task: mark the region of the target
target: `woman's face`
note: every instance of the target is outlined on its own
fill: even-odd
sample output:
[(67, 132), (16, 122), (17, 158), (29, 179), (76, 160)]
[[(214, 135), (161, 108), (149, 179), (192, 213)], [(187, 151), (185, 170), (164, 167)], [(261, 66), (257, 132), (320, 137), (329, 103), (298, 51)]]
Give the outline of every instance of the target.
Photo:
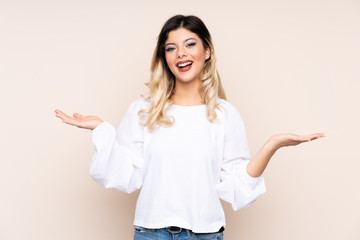
[(205, 61), (210, 57), (210, 49), (208, 48), (205, 49), (203, 44), (201, 40), (198, 35), (184, 28), (180, 28), (170, 32), (168, 35), (168, 38), (165, 43), (165, 56), (167, 64), (174, 75), (176, 79), (176, 81), (180, 81), (185, 83), (201, 80), (202, 75)]

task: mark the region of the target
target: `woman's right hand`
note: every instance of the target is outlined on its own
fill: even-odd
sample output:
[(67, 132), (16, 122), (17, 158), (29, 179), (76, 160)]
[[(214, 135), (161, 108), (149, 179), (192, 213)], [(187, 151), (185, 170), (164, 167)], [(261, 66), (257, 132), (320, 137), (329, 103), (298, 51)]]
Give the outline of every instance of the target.
[(57, 109), (55, 109), (56, 117), (57, 117), (63, 120), (61, 121), (70, 125), (76, 126), (80, 128), (88, 129), (92, 130), (94, 129), (103, 122), (105, 122), (103, 120), (96, 116), (85, 116), (81, 114), (77, 113), (74, 113), (72, 117), (68, 115)]

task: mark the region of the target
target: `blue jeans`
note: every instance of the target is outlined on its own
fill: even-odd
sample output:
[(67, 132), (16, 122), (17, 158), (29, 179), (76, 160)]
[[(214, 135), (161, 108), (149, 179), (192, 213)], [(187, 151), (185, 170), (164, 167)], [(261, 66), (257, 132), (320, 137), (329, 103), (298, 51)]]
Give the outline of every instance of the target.
[(157, 229), (150, 229), (134, 225), (134, 229), (135, 227), (134, 236), (134, 240), (223, 240), (223, 232), (217, 233), (211, 233), (203, 234), (193, 233), (192, 231), (188, 230), (184, 230), (179, 233), (171, 233), (167, 230), (165, 228)]

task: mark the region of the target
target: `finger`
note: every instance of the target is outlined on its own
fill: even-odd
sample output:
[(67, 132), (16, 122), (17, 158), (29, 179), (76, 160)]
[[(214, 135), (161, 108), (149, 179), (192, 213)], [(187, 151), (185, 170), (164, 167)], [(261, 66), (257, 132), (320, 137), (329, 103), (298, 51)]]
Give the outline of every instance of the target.
[(82, 116), (84, 115), (82, 115), (78, 113), (74, 113), (73, 115), (74, 117), (79, 119), (84, 117)]
[(297, 135), (293, 135), (293, 140), (300, 142), (305, 142), (310, 140), (310, 139), (309, 135), (301, 135), (303, 136)]
[(69, 122), (74, 122), (75, 119), (70, 116), (66, 114), (61, 111), (58, 111), (56, 115), (56, 116), (60, 118), (64, 121)]
[(317, 133), (319, 134), (314, 134), (311, 136), (311, 140), (313, 140), (323, 137), (325, 137), (325, 134), (321, 133)]
[(60, 119), (66, 118), (66, 113), (65, 115), (62, 111), (58, 110), (55, 110), (56, 114), (56, 117), (62, 118)]
[(61, 112), (59, 112), (55, 115), (63, 120), (66, 119), (70, 119), (71, 117), (60, 111)]
[(64, 115), (66, 113), (64, 113), (60, 110), (56, 109), (55, 112), (56, 114), (60, 115)]
[(56, 116), (57, 115), (65, 114), (61, 111), (62, 110), (57, 109), (55, 109)]
[(305, 135), (300, 137), (299, 140), (301, 139), (303, 141), (307, 141), (307, 142), (320, 138), (326, 136), (322, 133), (315, 133), (317, 134), (313, 134)]
[(63, 121), (62, 122), (70, 125), (77, 126), (78, 126), (78, 122), (72, 119), (63, 119)]

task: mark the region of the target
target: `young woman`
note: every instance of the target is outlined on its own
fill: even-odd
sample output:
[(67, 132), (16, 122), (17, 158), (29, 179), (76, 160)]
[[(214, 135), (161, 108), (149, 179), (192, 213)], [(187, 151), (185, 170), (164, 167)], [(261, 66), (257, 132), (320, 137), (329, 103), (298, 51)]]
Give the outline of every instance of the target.
[(94, 180), (105, 187), (129, 193), (141, 188), (137, 202), (134, 222), (135, 228), (135, 239), (222, 239), (225, 222), (224, 212), (219, 198), (231, 203), (234, 210), (247, 207), (266, 191), (262, 174), (272, 156), (279, 148), (313, 140), (325, 136), (320, 133), (303, 136), (292, 134), (282, 134), (271, 136), (252, 160), (250, 155), (243, 121), (237, 109), (227, 101), (216, 67), (216, 58), (210, 34), (203, 22), (198, 17), (177, 15), (167, 21), (160, 32), (152, 60), (150, 81), (146, 84), (150, 90), (149, 96), (140, 98), (133, 102), (126, 113), (117, 130), (112, 125), (96, 116), (85, 116), (75, 112), (72, 118), (59, 110), (55, 110), (57, 116), (65, 123), (78, 127), (92, 130), (92, 139), (95, 149), (90, 168), (91, 175)]

